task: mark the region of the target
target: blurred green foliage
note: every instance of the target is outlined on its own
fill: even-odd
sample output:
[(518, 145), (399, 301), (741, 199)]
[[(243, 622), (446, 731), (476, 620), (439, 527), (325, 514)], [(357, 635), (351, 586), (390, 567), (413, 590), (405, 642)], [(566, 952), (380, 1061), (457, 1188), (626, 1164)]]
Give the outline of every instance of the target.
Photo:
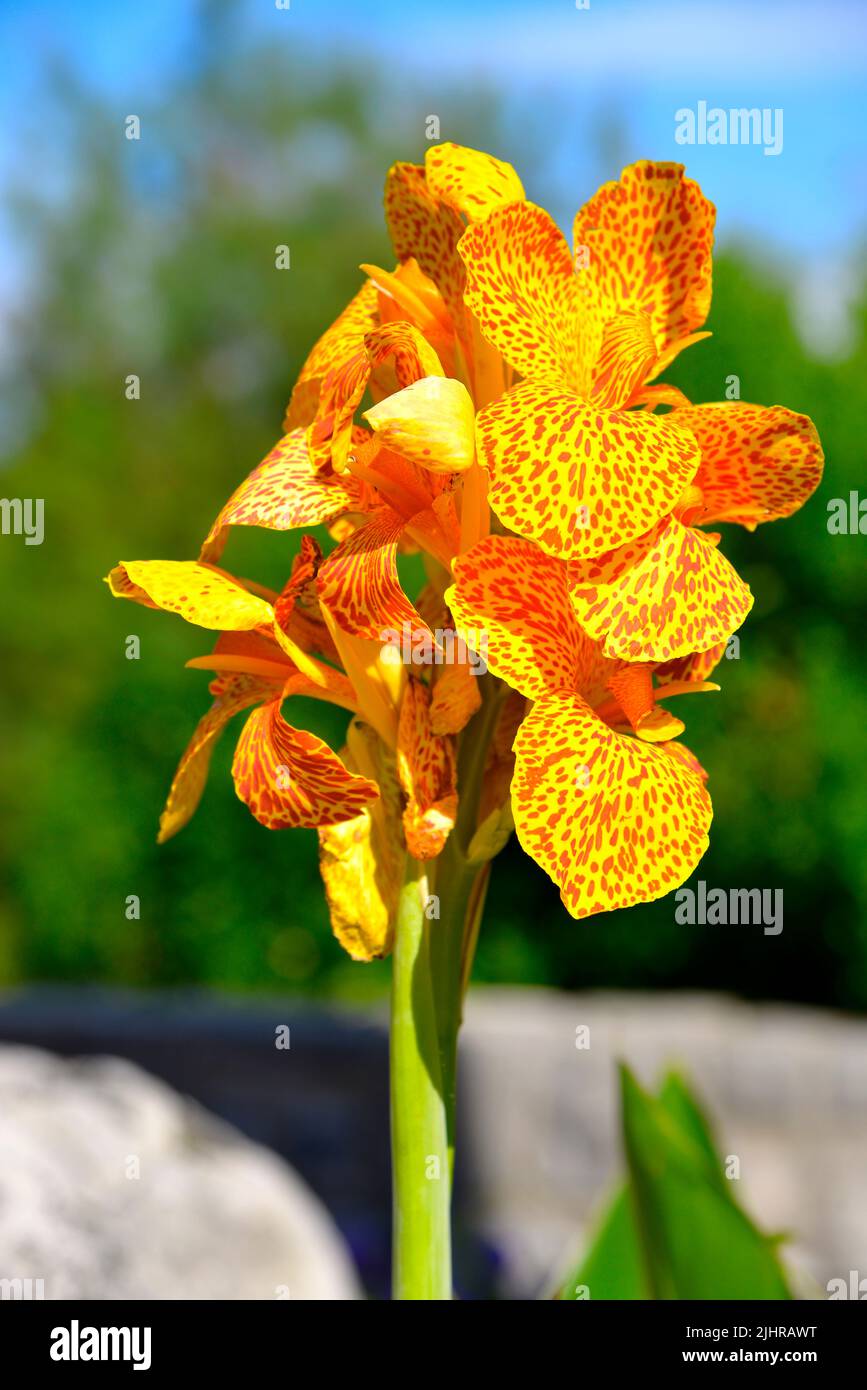
[[(4, 603), (0, 980), (58, 979), (304, 990), (358, 996), (384, 988), (387, 966), (354, 966), (331, 938), (318, 877), (314, 832), (268, 833), (236, 801), (228, 773), (233, 737), (219, 747), (202, 807), (190, 827), (163, 849), (155, 845), (156, 823), (176, 761), (207, 700), (205, 674), (183, 671), (184, 661), (209, 649), (208, 638), (179, 620), (111, 600), (99, 580), (120, 558), (191, 558), (221, 503), (276, 439), (291, 384), (308, 348), (360, 284), (359, 261), (390, 261), (379, 196), (389, 162), (424, 154), (419, 114), (383, 129), (371, 84), (358, 72), (333, 72), (325, 79), (266, 50), (229, 64), (214, 33), (192, 68), (141, 110), (142, 141), (123, 139), (123, 116), (58, 71), (51, 82), (63, 179), (29, 179), (14, 208), (35, 276), (6, 370), (8, 445), (3, 495), (45, 497), (46, 539), (40, 548), (0, 539)], [(727, 376), (738, 374), (744, 399), (789, 405), (815, 418), (828, 456), (826, 483), (800, 515), (751, 535), (727, 527), (723, 547), (755, 589), (756, 607), (741, 635), (741, 657), (721, 668), (722, 694), (688, 701), (686, 740), (707, 767), (716, 810), (711, 849), (697, 874), (715, 886), (784, 887), (785, 931), (676, 926), (673, 899), (577, 924), (568, 919), (551, 884), (513, 843), (496, 865), (478, 957), (477, 978), (569, 986), (696, 986), (867, 1007), (867, 872), (863, 776), (863, 538), (828, 536), (825, 503), (863, 481), (861, 388), (867, 369), (867, 298), (860, 301), (856, 345), (844, 362), (811, 361), (792, 328), (784, 288), (742, 254), (717, 259), (711, 340), (687, 352), (669, 376), (697, 400), (723, 398)], [(511, 158), (535, 198), (533, 132), (523, 148), (502, 148), (492, 102), (456, 97), (447, 136)], [(236, 572), (280, 586), (298, 537), (256, 533), (233, 538), (227, 559)], [(292, 715), (339, 745), (342, 717), (310, 707)], [(275, 247), (290, 246), (291, 271), (275, 270)], [(141, 400), (126, 400), (123, 380), (140, 375)], [(124, 657), (128, 634), (141, 637), (141, 660)], [(131, 893), (142, 900), (139, 921), (124, 915)]]

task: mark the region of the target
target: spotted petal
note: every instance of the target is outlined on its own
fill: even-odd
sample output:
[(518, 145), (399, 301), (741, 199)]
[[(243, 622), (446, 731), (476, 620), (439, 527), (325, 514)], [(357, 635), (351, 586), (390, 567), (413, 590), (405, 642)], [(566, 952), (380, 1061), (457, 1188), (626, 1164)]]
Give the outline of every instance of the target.
[(569, 568), (570, 593), (580, 624), (591, 636), (602, 641), (605, 654), (631, 661), (665, 662), (707, 649), (728, 638), (739, 627), (753, 604), (751, 592), (715, 546), (716, 539), (667, 517), (641, 539), (595, 559), (573, 562)]
[(399, 580), (397, 568), (397, 546), (404, 527), (404, 520), (388, 508), (380, 513), (340, 544), (324, 561), (318, 573), (319, 599), (340, 627), (352, 635), (374, 641), (383, 640), (382, 633), (387, 630), (401, 631), (405, 622), (413, 629), (425, 627), (422, 620), (404, 593)]
[(284, 427), (288, 432), (309, 425), (314, 419), (319, 402), (321, 385), (325, 378), (338, 369), (362, 346), (365, 334), (376, 327), (379, 321), (377, 289), (368, 279), (345, 309), (314, 345), (302, 368), (287, 411)]
[(490, 475), (489, 501), (504, 525), (537, 543), (550, 554), (566, 558), (599, 555), (645, 533), (672, 508), (699, 467), (700, 452), (690, 432), (667, 418), (636, 412), (600, 408), (571, 393), (524, 383), (478, 414), (477, 447)]
[(695, 182), (684, 177), (683, 165), (641, 161), (624, 169), (619, 181), (606, 183), (576, 215), (573, 231), (575, 248), (586, 247), (585, 264), (580, 274), (596, 313), (607, 317), (613, 307), (638, 309), (649, 316), (658, 352), (702, 326), (710, 309), (712, 277), (711, 259), (715, 210)]
[(201, 559), (213, 562), (219, 558), (231, 526), (255, 526), (281, 531), (332, 523), (338, 516), (361, 506), (361, 488), (356, 478), (315, 469), (310, 458), (305, 430), (299, 429), (284, 436), (235, 492), (218, 515), (203, 545)]
[(526, 377), (581, 391), (588, 389), (590, 361), (580, 339), (579, 326), (583, 303), (567, 242), (547, 212), (530, 202), (508, 204), (467, 230), (458, 247), (466, 268), (466, 303), (476, 317), (483, 334), (513, 368)]
[(670, 756), (663, 748), (613, 731), (600, 721), (580, 697), (560, 692), (537, 702), (522, 724), (515, 741), (516, 769), (511, 792), (516, 829), (522, 847), (559, 886), (564, 904), (575, 918), (658, 899), (689, 877), (706, 850), (712, 807), (701, 778), (693, 773), (682, 759)]
[(400, 783), (407, 798), (403, 821), (408, 852), (418, 859), (425, 860), (436, 857), (441, 851), (457, 817), (456, 764), (453, 739), (433, 734), (430, 715), (430, 693), (427, 687), (414, 676), (407, 683), (400, 711), (397, 751), (397, 766)]
[(425, 158), (425, 170), (428, 187), (471, 222), (485, 218), (499, 205), (524, 199), (524, 192), (521, 182), (512, 166), (486, 153), (449, 142), (443, 142), (428, 149)]
[(212, 706), (199, 722), (177, 768), (160, 821), (158, 843), (164, 843), (186, 825), (199, 805), (207, 779), (214, 747), (225, 726), (235, 714), (265, 699), (272, 698), (282, 687), (282, 680), (269, 680), (247, 674), (219, 676), (208, 688), (215, 697)]
[(107, 580), (113, 594), (155, 608), (177, 613), (189, 622), (205, 628), (226, 631), (250, 630), (273, 622), (273, 609), (270, 603), (250, 592), (225, 572), (205, 564), (189, 561), (123, 561), (112, 570)]
[(453, 561), (454, 583), (445, 596), (459, 630), (474, 650), (482, 650), (490, 670), (525, 695), (536, 700), (552, 690), (574, 690), (586, 679), (593, 662), (593, 645), (577, 624), (569, 599), (566, 565), (542, 552), (529, 541), (492, 535)]
[(331, 825), (353, 819), (379, 794), (376, 782), (350, 774), (337, 755), (320, 739), (307, 731), (295, 729), (284, 720), (280, 710), (282, 696), (267, 702), (249, 715), (238, 741), (232, 768), (236, 792), (258, 821), (270, 829)]
[(816, 430), (809, 418), (780, 407), (764, 407), (741, 402), (722, 402), (674, 410), (669, 418), (689, 427), (701, 450), (701, 463), (693, 481), (703, 495), (703, 506), (697, 520), (736, 522), (752, 529), (761, 522), (787, 517), (797, 511), (817, 487), (822, 477), (823, 454)]

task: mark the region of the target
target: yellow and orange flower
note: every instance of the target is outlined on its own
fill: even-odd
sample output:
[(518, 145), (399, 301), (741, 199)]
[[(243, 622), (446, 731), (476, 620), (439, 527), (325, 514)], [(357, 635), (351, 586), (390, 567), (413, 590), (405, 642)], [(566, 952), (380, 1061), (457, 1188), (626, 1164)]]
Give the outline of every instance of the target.
[[(603, 187), (576, 216), (572, 249), (548, 215), (529, 201), (509, 164), (447, 143), (429, 150), (424, 165), (395, 164), (386, 181), (386, 217), (398, 264), (391, 270), (364, 264), (367, 281), (310, 352), (291, 395), (282, 438), (221, 509), (195, 562), (127, 562), (108, 576), (114, 594), (171, 611), (220, 634), (214, 652), (189, 664), (214, 671), (212, 708), (200, 723), (178, 770), (161, 823), (161, 840), (181, 829), (200, 799), (214, 742), (233, 713), (248, 710), (232, 766), (236, 790), (263, 825), (318, 827), (322, 869), (334, 930), (351, 954), (362, 960), (389, 951), (405, 856), (436, 864), (448, 846), (451, 867), (480, 873), (514, 828), (525, 850), (556, 882), (570, 914), (579, 917), (656, 898), (685, 881), (706, 849), (712, 809), (700, 763), (678, 740), (685, 726), (663, 703), (671, 696), (718, 689), (707, 679), (753, 600), (706, 524), (734, 522), (749, 528), (793, 513), (819, 484), (823, 456), (811, 421), (786, 409), (731, 402), (696, 406), (658, 378), (682, 350), (701, 338), (710, 306), (714, 209), (679, 165), (640, 162)], [(325, 557), (306, 533), (282, 595), (236, 579), (218, 565), (233, 526), (290, 531), (325, 526), (336, 544)], [(285, 722), (280, 707), (292, 694), (314, 695), (353, 715), (342, 754)], [(389, 631), (423, 637), (427, 657), (411, 669), (383, 645)], [(413, 598), (400, 583), (399, 555), (421, 553), (429, 583)], [(448, 664), (456, 631), (484, 662)]]

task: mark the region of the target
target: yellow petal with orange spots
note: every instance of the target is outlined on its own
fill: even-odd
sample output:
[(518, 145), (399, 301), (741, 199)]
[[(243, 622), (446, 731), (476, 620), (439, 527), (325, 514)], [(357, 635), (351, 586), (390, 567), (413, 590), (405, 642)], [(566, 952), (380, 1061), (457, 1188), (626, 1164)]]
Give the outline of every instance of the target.
[(325, 559), (318, 573), (318, 588), (320, 600), (340, 627), (351, 635), (373, 641), (387, 641), (381, 634), (389, 630), (401, 631), (405, 622), (414, 630), (425, 626), (401, 587), (397, 567), (397, 549), (404, 522), (395, 512), (384, 510), (343, 542)]
[(369, 725), (353, 720), (341, 758), (348, 770), (376, 780), (381, 798), (367, 806), (352, 820), (319, 829), (320, 865), (333, 932), (346, 951), (354, 960), (367, 961), (387, 955), (391, 951), (398, 898), (402, 887), (405, 850), (401, 828), (401, 795), (394, 760)]
[(737, 522), (752, 529), (759, 523), (786, 517), (798, 510), (819, 485), (823, 469), (823, 453), (816, 430), (809, 418), (778, 406), (766, 407), (740, 402), (722, 402), (674, 410), (669, 418), (687, 425), (701, 449), (701, 463), (693, 481), (703, 494), (703, 509), (697, 520)]
[(619, 181), (606, 183), (576, 215), (573, 228), (574, 246), (586, 248), (581, 278), (588, 290), (588, 300), (604, 315), (611, 307), (639, 309), (649, 316), (658, 352), (702, 325), (710, 310), (712, 280), (712, 250), (715, 210), (694, 181), (685, 178), (682, 164), (641, 161), (624, 169)]
[(656, 351), (649, 317), (641, 311), (627, 310), (616, 314), (604, 326), (599, 354), (594, 367), (591, 394), (592, 400), (600, 405), (615, 408), (630, 404), (656, 361)]
[(700, 452), (690, 432), (667, 418), (631, 411), (602, 409), (574, 394), (523, 383), (481, 412), (477, 420), (477, 443), (480, 459), (490, 471), (489, 502), (505, 526), (536, 542), (550, 554), (567, 558), (599, 555), (645, 533), (673, 507), (699, 466)]
[(511, 792), (517, 835), (524, 849), (560, 887), (562, 900), (572, 916), (578, 918), (659, 898), (686, 880), (707, 849), (712, 807), (701, 778), (693, 773), (679, 757), (673, 757), (662, 747), (614, 732), (598, 719), (580, 697), (560, 692), (537, 702), (522, 724), (515, 742), (516, 768)]
[(273, 609), (270, 603), (250, 592), (224, 571), (194, 561), (123, 561), (112, 570), (107, 580), (113, 594), (152, 607), (176, 613), (195, 625), (214, 630), (248, 630), (273, 622)]
[(199, 722), (177, 768), (160, 821), (158, 843), (164, 843), (188, 823), (198, 806), (207, 780), (213, 749), (228, 721), (237, 713), (265, 699), (272, 698), (281, 689), (282, 681), (278, 678), (276, 682), (247, 674), (231, 674), (212, 681), (209, 688), (215, 698), (211, 707)]
[(315, 468), (310, 457), (305, 430), (299, 429), (284, 436), (233, 494), (216, 519), (202, 547), (201, 559), (213, 562), (220, 557), (230, 526), (256, 526), (280, 531), (332, 523), (338, 516), (359, 506), (361, 491), (358, 481), (347, 474), (339, 476)]
[(457, 817), (456, 763), (453, 739), (435, 736), (431, 727), (430, 693), (427, 687), (415, 677), (410, 677), (402, 701), (399, 720), (397, 752), (397, 767), (400, 783), (407, 799), (403, 820), (407, 849), (416, 859), (425, 860), (436, 857), (441, 851)]
[(430, 711), (432, 731), (437, 735), (458, 734), (481, 706), (479, 679), (467, 661), (462, 660), (438, 669), (434, 685)]
[(458, 327), (461, 322), (463, 311), (464, 269), (456, 248), (465, 224), (456, 209), (429, 188), (424, 167), (401, 162), (393, 165), (388, 174), (385, 189), (385, 217), (395, 253), (400, 262), (413, 256), (423, 272), (436, 285)]
[(320, 739), (307, 731), (295, 729), (282, 718), (280, 695), (249, 714), (238, 741), (232, 767), (236, 793), (260, 823), (271, 829), (332, 825), (355, 818), (379, 794), (376, 782), (350, 774), (337, 755)]
[(523, 202), (506, 205), (466, 231), (458, 249), (466, 267), (466, 303), (478, 321), (482, 333), (514, 369), (527, 378), (586, 392), (593, 355), (578, 333), (583, 303), (567, 242), (549, 215), (535, 204)]
[(318, 340), (305, 361), (294, 389), (283, 427), (288, 431), (309, 425), (314, 419), (319, 402), (321, 384), (328, 375), (341, 367), (363, 345), (364, 335), (378, 325), (378, 293), (375, 286), (368, 280), (352, 299), (347, 307)]
[(462, 382), (439, 376), (427, 376), (390, 395), (363, 415), (384, 445), (432, 472), (451, 474), (464, 471), (473, 463), (475, 452), (475, 413), (472, 399)]
[(525, 195), (521, 182), (512, 166), (486, 153), (448, 142), (429, 147), (425, 157), (426, 182), (429, 188), (471, 221), (477, 221), (486, 217), (498, 206), (523, 199)]
[(603, 641), (604, 653), (630, 661), (666, 662), (708, 648), (728, 638), (739, 627), (753, 604), (750, 591), (708, 535), (666, 517), (645, 536), (597, 559), (572, 562), (569, 567), (570, 595), (581, 626), (593, 637)]
[(481, 651), (490, 670), (525, 695), (537, 700), (553, 689), (575, 690), (585, 679), (594, 662), (593, 644), (579, 627), (570, 604), (565, 563), (542, 553), (531, 543), (522, 539), (490, 536), (453, 561), (454, 583), (445, 594), (457, 627), (474, 650)]

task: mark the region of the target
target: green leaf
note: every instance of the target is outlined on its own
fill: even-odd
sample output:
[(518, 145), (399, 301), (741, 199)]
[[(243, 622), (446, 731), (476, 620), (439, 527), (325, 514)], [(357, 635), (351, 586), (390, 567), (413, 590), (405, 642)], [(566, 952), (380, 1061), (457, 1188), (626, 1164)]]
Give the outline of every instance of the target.
[(629, 1185), (648, 1285), (655, 1299), (730, 1299), (775, 1300), (792, 1298), (776, 1254), (774, 1241), (762, 1234), (734, 1199), (731, 1183), (724, 1177), (702, 1114), (682, 1082), (672, 1076), (658, 1100), (644, 1091), (626, 1067), (621, 1068), (623, 1136), (630, 1177)]
[(633, 1300), (654, 1299), (790, 1299), (791, 1295), (775, 1252), (775, 1240), (762, 1234), (735, 1201), (732, 1183), (725, 1177), (708, 1120), (683, 1079), (675, 1073), (668, 1074), (657, 1099), (645, 1093), (625, 1067), (621, 1072), (623, 1128), (629, 1178), (610, 1203), (589, 1251), (561, 1287), (557, 1296), (562, 1300), (595, 1299)]

